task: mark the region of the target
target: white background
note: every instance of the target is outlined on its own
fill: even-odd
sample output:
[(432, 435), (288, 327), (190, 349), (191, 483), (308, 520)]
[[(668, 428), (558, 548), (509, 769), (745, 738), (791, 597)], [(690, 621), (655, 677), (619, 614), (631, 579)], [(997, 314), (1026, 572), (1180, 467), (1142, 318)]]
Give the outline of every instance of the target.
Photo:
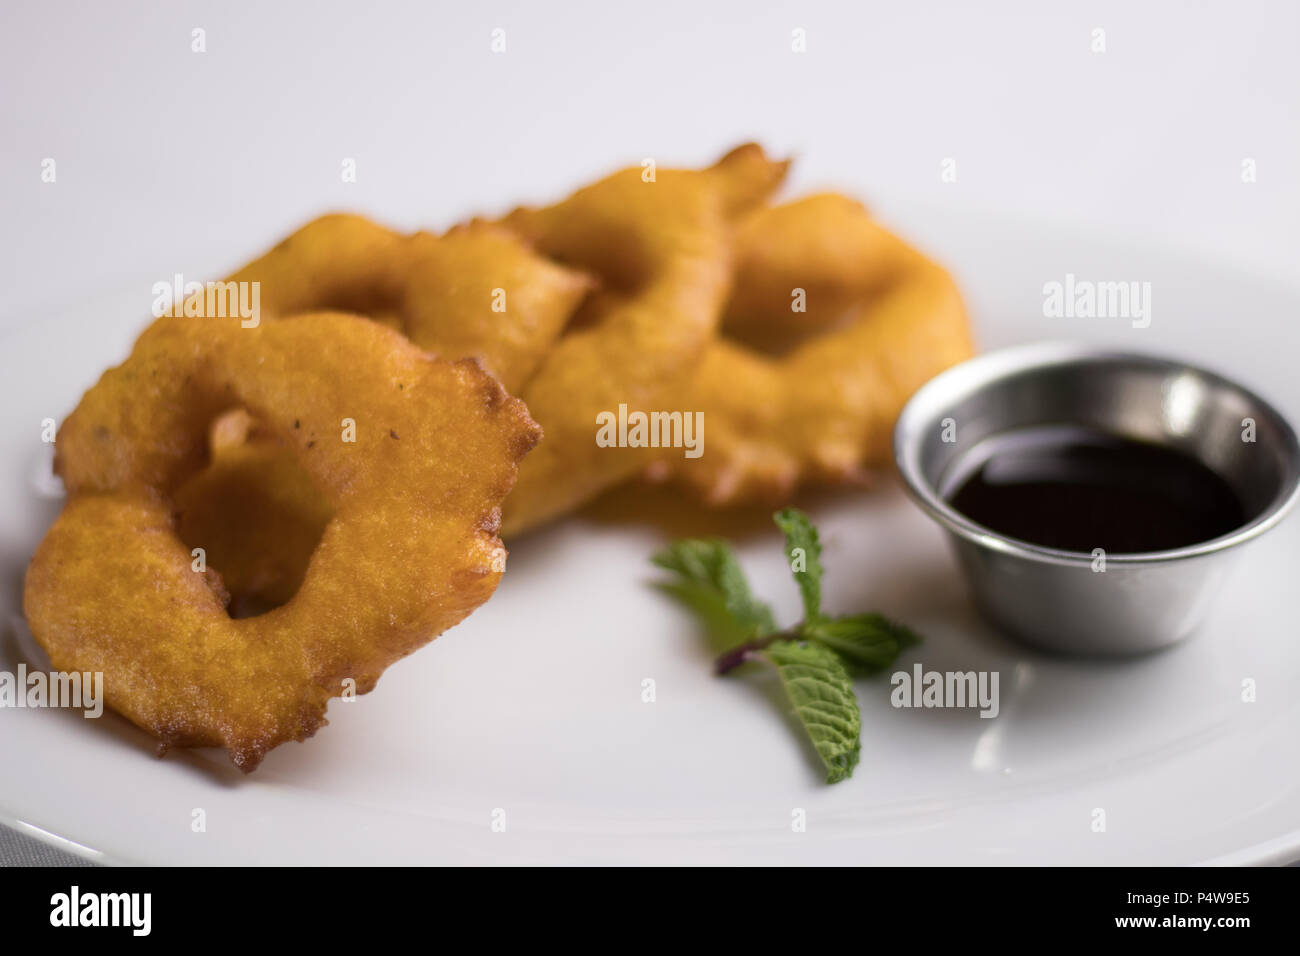
[[(849, 186), (878, 208), (913, 200), (1016, 212), (1187, 246), (1254, 271), (1288, 273), (1300, 248), (1299, 4), (1233, 3), (645, 3), (71, 3), (6, 1), (0, 13), (0, 313), (9, 321), (138, 280), (143, 314), (151, 283), (185, 267), (215, 274), (250, 257), (308, 217), (333, 207), (366, 211), (396, 225), (441, 228), (466, 215), (554, 197), (578, 182), (649, 155), (663, 164), (701, 163), (749, 137), (797, 158), (795, 186)], [(940, 162), (956, 159), (957, 183), (940, 182)], [(358, 182), (340, 181), (345, 156), (357, 160)], [(1256, 160), (1258, 182), (1242, 184), (1241, 162)], [(40, 182), (44, 158), (56, 159), (57, 182)], [(794, 28), (806, 30), (807, 53), (790, 50)], [(191, 52), (193, 29), (206, 30), (206, 53)], [(505, 29), (506, 52), (491, 52), (492, 30)], [(1105, 30), (1106, 53), (1091, 53), (1094, 28)]]

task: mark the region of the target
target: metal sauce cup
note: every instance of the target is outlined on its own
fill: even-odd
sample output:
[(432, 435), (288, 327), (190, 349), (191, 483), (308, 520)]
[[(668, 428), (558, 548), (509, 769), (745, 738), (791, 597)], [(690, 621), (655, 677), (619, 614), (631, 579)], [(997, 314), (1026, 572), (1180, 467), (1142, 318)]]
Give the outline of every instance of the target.
[[(1300, 445), (1292, 428), (1274, 407), (1247, 389), (1219, 375), (1182, 362), (1067, 343), (1044, 343), (991, 352), (950, 369), (923, 386), (904, 408), (894, 430), (895, 462), (912, 496), (948, 533), (980, 609), (1000, 630), (1039, 647), (1074, 654), (1111, 656), (1147, 652), (1176, 642), (1196, 629), (1226, 577), (1240, 546), (1277, 524), (1295, 503), (1300, 485)], [(1084, 426), (1189, 452), (1224, 478), (1237, 493), (1249, 518), (1243, 526), (1209, 541), (1166, 551), (1105, 555), (1103, 572), (1092, 554), (1041, 547), (1002, 535), (967, 518), (944, 501), (945, 480), (980, 441), (1001, 433), (1031, 426), (1063, 424)]]

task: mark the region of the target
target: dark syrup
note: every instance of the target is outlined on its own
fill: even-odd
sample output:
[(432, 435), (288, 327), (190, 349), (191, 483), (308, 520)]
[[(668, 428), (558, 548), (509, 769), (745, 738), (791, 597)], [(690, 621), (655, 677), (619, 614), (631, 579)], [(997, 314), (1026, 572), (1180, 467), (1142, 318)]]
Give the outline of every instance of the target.
[(1089, 553), (1098, 547), (1110, 554), (1137, 553), (1171, 549), (1203, 542), (1230, 532), (1246, 522), (1245, 508), (1230, 484), (1199, 460), (1178, 450), (1072, 426), (1046, 426), (1009, 432), (981, 443), (949, 485), (948, 501), (955, 509), (980, 524), (1009, 537), (1056, 549)]

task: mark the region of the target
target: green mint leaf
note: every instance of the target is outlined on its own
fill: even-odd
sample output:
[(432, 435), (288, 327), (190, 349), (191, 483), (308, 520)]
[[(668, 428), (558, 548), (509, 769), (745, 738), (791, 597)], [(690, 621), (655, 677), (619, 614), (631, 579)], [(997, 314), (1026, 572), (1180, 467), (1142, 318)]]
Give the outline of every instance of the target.
[(661, 589), (675, 597), (702, 617), (712, 639), (724, 648), (772, 633), (777, 630), (770, 608), (752, 595), (746, 578), (731, 548), (726, 542), (715, 539), (686, 539), (677, 541), (651, 559), (654, 564), (677, 575), (678, 579), (660, 584)]
[(877, 673), (893, 664), (902, 649), (920, 642), (920, 638), (908, 628), (876, 613), (866, 613), (831, 619), (823, 619), (805, 623), (801, 629), (801, 635), (836, 652), (851, 674), (863, 675)]
[(826, 768), (828, 784), (848, 779), (859, 760), (861, 719), (858, 706), (848, 675), (836, 654), (817, 644), (792, 641), (779, 641), (768, 646), (763, 654), (777, 669), (798, 717)]
[(785, 553), (801, 593), (806, 621), (812, 621), (820, 618), (822, 564), (821, 559), (821, 547), (817, 530), (805, 513), (793, 508), (788, 508), (774, 514), (774, 521), (785, 536)]

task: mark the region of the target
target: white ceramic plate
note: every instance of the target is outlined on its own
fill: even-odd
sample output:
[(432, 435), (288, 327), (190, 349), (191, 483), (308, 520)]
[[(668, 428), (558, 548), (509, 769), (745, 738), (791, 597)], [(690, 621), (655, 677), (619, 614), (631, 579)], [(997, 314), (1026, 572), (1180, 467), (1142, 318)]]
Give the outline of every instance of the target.
[[(877, 493), (841, 495), (809, 502), (826, 541), (826, 604), (832, 611), (885, 610), (929, 637), (900, 663), (941, 670), (997, 670), (1001, 676), (1001, 715), (985, 721), (973, 711), (892, 709), (886, 677), (858, 682), (864, 725), (862, 762), (851, 781), (827, 787), (771, 684), (755, 677), (714, 678), (692, 621), (647, 585), (656, 575), (646, 560), (667, 533), (660, 526), (585, 516), (516, 543), (499, 594), (465, 623), (388, 672), (373, 695), (331, 704), (330, 725), (307, 743), (284, 745), (246, 779), (218, 752), (177, 753), (156, 760), (149, 738), (112, 714), (96, 721), (55, 710), (0, 710), (0, 820), (66, 840), (101, 860), (152, 863), (780, 862), (785, 863), (1103, 863), (1280, 862), (1300, 858), (1300, 662), (1293, 575), (1300, 562), (1300, 521), (1292, 520), (1254, 544), (1203, 632), (1169, 652), (1123, 663), (1052, 659), (1011, 644), (977, 620), (939, 532), (886, 478)], [(1080, 338), (1181, 355), (1240, 377), (1297, 419), (1300, 396), (1292, 346), (1300, 293), (1281, 283), (1227, 272), (1209, 263), (1037, 224), (970, 219), (915, 208), (893, 218), (960, 273), (984, 348), (1040, 338)], [(119, 362), (149, 309), (149, 279), (125, 293), (41, 321), (9, 319), (0, 337), (1, 669), (13, 670), (23, 651), (20, 597), (24, 565), (59, 506), (40, 420), (63, 417), (105, 366)], [(1124, 319), (1044, 319), (1042, 286), (1068, 273), (1087, 279), (1152, 282), (1152, 324), (1136, 330)], [(798, 602), (773, 532), (748, 531), (739, 549), (756, 588), (792, 620)], [(791, 829), (796, 807), (806, 812), (806, 833)], [(1246, 679), (1257, 682), (1256, 702), (1241, 700)], [(655, 680), (656, 701), (641, 700), (646, 678)], [(668, 513), (696, 533), (714, 529)], [(1106, 830), (1093, 832), (1097, 808), (1105, 810)], [(192, 828), (196, 809), (204, 810), (206, 831)]]

